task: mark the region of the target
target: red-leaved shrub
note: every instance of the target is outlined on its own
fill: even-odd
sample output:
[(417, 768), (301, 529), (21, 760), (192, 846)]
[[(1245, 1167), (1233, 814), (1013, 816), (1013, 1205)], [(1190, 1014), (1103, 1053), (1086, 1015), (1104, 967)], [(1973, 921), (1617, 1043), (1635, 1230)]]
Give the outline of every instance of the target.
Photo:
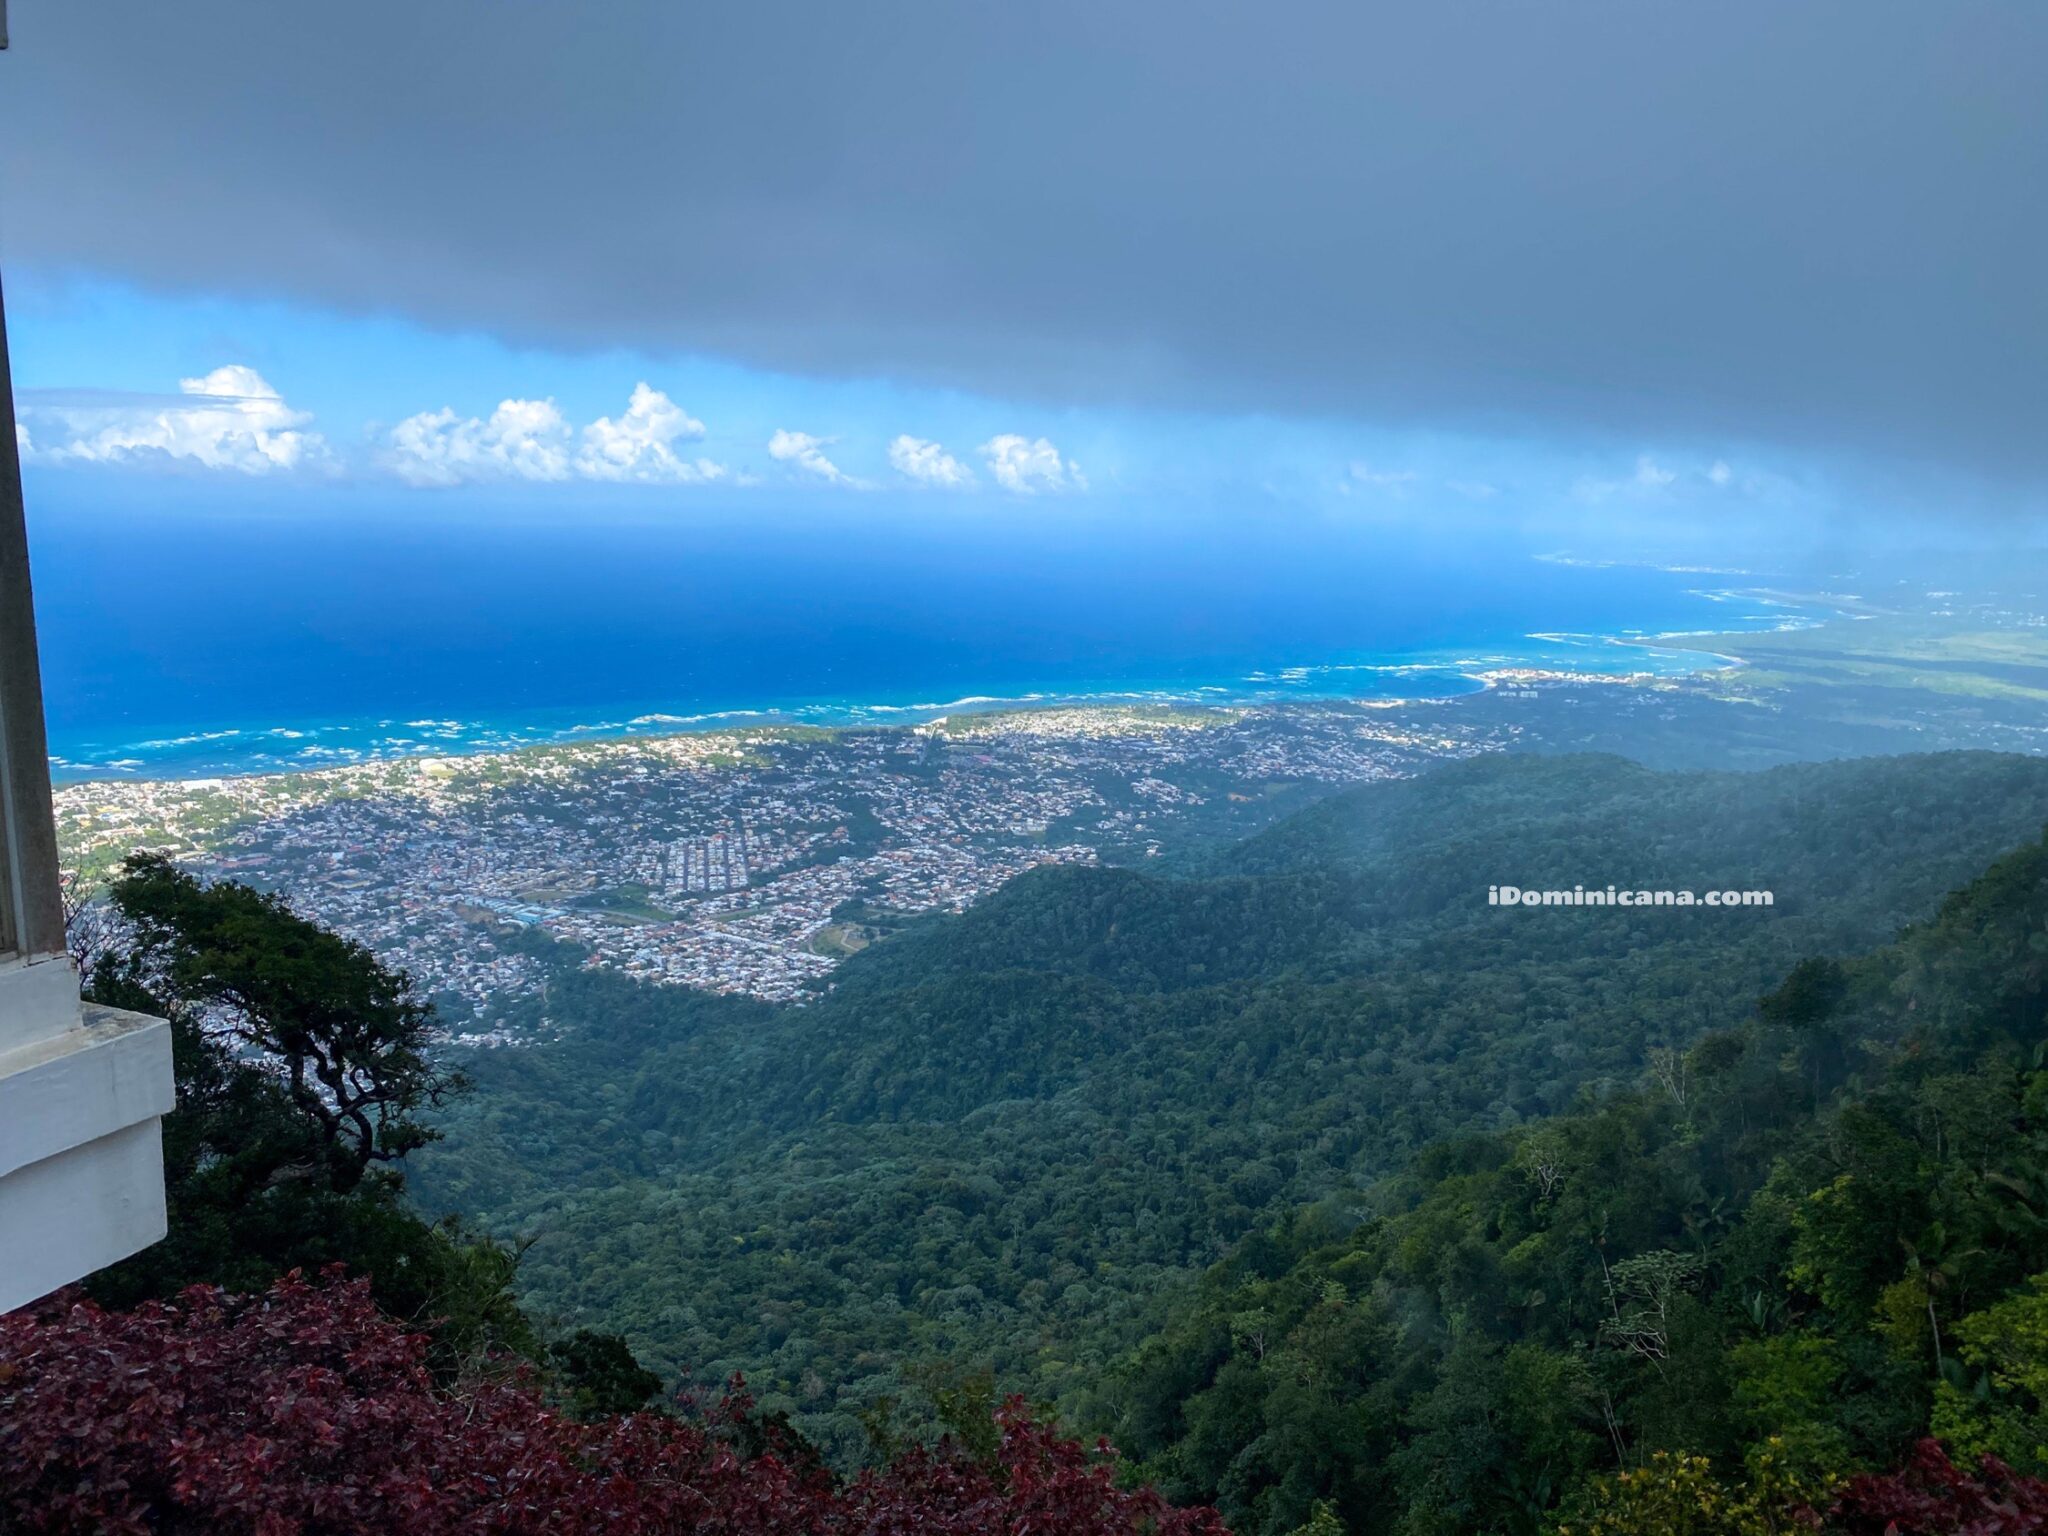
[(291, 1277), (258, 1298), (201, 1288), (121, 1314), (78, 1302), (0, 1316), (0, 1530), (84, 1536), (129, 1532), (166, 1536), (441, 1536), (450, 1533), (636, 1536), (652, 1532), (764, 1536), (1226, 1536), (1213, 1511), (1169, 1509), (1155, 1492), (1116, 1488), (1104, 1446), (1091, 1451), (1032, 1420), (1014, 1400), (1001, 1410), (999, 1464), (990, 1468), (949, 1447), (914, 1452), (843, 1485), (768, 1454), (743, 1458), (718, 1421), (749, 1406), (730, 1400), (702, 1423), (648, 1413), (581, 1424), (550, 1409), (530, 1378), (517, 1373), (445, 1390), (425, 1368), (427, 1339), (380, 1314), (362, 1282)]
[(1975, 1476), (1956, 1468), (1937, 1440), (1922, 1439), (1902, 1469), (1887, 1474), (1857, 1476), (1845, 1486), (1829, 1516), (1827, 1530), (1850, 1536), (2037, 1536), (2048, 1531), (2048, 1482), (2019, 1474), (1994, 1457), (1984, 1457)]

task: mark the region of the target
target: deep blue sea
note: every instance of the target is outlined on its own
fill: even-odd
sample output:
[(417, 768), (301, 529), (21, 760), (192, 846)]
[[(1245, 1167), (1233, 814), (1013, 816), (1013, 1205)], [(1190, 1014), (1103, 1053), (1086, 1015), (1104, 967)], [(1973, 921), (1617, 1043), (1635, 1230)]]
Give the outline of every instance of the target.
[(1764, 582), (1737, 575), (1565, 563), (1511, 542), (1420, 537), (1314, 520), (1129, 518), (903, 522), (620, 519), (584, 522), (532, 517), (233, 513), (169, 518), (128, 507), (39, 509), (31, 524), (51, 752), (59, 776), (194, 776), (320, 766), (391, 753), (473, 751), (582, 736), (772, 719), (831, 724), (907, 721), (1006, 702), (1090, 698), (1240, 700), (1440, 696), (1473, 690), (1478, 668), (1518, 663), (1595, 671), (1682, 670), (1714, 661), (1627, 646), (1630, 636), (1779, 626), (1802, 615), (1748, 594)]

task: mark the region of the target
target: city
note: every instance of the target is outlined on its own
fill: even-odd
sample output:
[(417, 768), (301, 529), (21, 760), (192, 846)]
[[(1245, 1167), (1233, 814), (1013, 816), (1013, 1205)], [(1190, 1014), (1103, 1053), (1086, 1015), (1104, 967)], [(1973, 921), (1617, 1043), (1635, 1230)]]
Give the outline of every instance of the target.
[(1517, 728), (1462, 720), (1418, 726), (1379, 709), (1080, 707), (954, 717), (918, 727), (847, 732), (779, 729), (588, 742), (493, 756), (407, 758), (284, 776), (66, 785), (56, 797), (66, 860), (90, 883), (136, 847), (160, 848), (199, 873), (265, 888), (410, 973), (458, 1042), (505, 1043), (497, 1013), (541, 984), (552, 945), (576, 945), (585, 963), (650, 981), (794, 1002), (815, 994), (843, 959), (918, 914), (961, 910), (1014, 876), (1043, 864), (1147, 859), (1199, 818), (1236, 826), (1278, 793), (1410, 773), (1423, 762), (1500, 747)]

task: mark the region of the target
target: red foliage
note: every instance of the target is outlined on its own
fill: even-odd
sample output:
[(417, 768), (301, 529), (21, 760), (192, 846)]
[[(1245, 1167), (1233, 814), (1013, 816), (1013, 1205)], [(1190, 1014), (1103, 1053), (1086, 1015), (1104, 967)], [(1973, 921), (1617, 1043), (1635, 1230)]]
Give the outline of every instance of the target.
[(1857, 1476), (1844, 1488), (1830, 1514), (1827, 1529), (1849, 1536), (2037, 1536), (2048, 1531), (2048, 1482), (2019, 1474), (1992, 1456), (1983, 1458), (1975, 1477), (1955, 1467), (1937, 1440), (1922, 1439), (1903, 1468), (1890, 1474)]
[(649, 1413), (582, 1424), (551, 1411), (529, 1379), (518, 1374), (446, 1391), (424, 1367), (426, 1340), (378, 1313), (363, 1282), (289, 1278), (261, 1297), (233, 1297), (207, 1287), (119, 1314), (81, 1303), (0, 1317), (0, 1529), (46, 1536), (203, 1532), (210, 1536), (523, 1536), (631, 1536), (654, 1532), (767, 1536), (1228, 1536), (1212, 1511), (1172, 1511), (1154, 1492), (1117, 1489), (1102, 1446), (1093, 1453), (1032, 1420), (1016, 1400), (1002, 1408), (1000, 1466), (990, 1469), (947, 1447), (914, 1453), (842, 1486), (769, 1455), (744, 1460), (720, 1431), (719, 1415), (746, 1411), (745, 1398), (730, 1399), (703, 1424)]

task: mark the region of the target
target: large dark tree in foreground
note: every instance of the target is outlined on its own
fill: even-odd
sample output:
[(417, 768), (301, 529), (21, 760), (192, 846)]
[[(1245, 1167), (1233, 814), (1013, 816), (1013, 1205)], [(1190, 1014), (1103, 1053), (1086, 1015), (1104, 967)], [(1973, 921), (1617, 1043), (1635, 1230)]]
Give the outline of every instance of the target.
[(118, 977), (145, 990), (169, 1008), (203, 1017), (209, 1029), (272, 1064), (305, 1133), (304, 1175), (321, 1177), (340, 1193), (351, 1189), (376, 1165), (402, 1157), (435, 1137), (417, 1116), (460, 1087), (460, 1080), (436, 1070), (425, 1053), (433, 1013), (404, 974), (384, 967), (369, 950), (294, 913), (281, 898), (236, 882), (202, 883), (157, 854), (131, 857), (108, 894), (132, 936), (132, 947)]
[(342, 1263), (369, 1277), (384, 1308), (434, 1329), (445, 1363), (486, 1347), (538, 1348), (510, 1293), (514, 1254), (448, 1226), (430, 1226), (404, 1206), (395, 1160), (434, 1135), (417, 1116), (461, 1085), (433, 1065), (424, 1049), (432, 1015), (407, 982), (366, 950), (301, 918), (278, 899), (232, 882), (202, 884), (159, 856), (131, 858), (108, 892), (115, 940), (92, 958), (87, 993), (96, 1001), (159, 1014), (171, 1022), (179, 1105), (163, 1125), (170, 1233), (164, 1241), (94, 1277), (90, 1287), (101, 1300), (124, 1305), (200, 1283), (257, 1291), (288, 1270)]
[(998, 1411), (993, 1456), (979, 1459), (951, 1443), (910, 1452), (845, 1484), (756, 1445), (745, 1397), (733, 1394), (696, 1420), (645, 1414), (582, 1421), (555, 1411), (524, 1377), (490, 1372), (449, 1389), (426, 1368), (427, 1341), (378, 1313), (364, 1284), (290, 1278), (259, 1299), (202, 1289), (122, 1315), (62, 1302), (0, 1318), (0, 1529), (49, 1536), (204, 1532), (208, 1536), (404, 1536), (722, 1533), (726, 1536), (1224, 1536), (1212, 1513), (1169, 1510), (1155, 1493), (1117, 1488), (1108, 1458), (1060, 1437), (1013, 1403)]

